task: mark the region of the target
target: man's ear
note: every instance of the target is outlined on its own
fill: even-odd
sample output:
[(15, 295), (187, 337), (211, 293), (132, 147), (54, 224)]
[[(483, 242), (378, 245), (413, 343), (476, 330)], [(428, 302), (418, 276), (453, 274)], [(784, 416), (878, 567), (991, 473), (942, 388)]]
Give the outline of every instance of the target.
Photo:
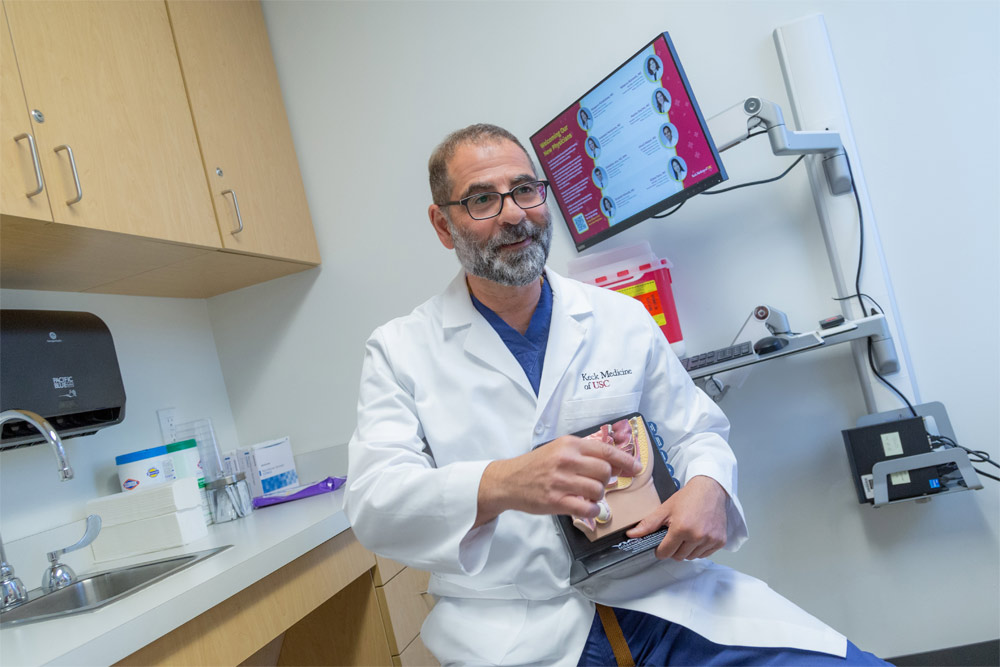
[(448, 249), (454, 249), (454, 243), (445, 214), (441, 207), (435, 204), (431, 204), (428, 209), (428, 214), (430, 221), (442, 244)]

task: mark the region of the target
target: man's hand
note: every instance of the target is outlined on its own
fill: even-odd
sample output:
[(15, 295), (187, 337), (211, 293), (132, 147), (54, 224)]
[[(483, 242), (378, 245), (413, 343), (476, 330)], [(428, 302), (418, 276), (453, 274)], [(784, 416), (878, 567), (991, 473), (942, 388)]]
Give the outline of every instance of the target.
[(727, 533), (727, 520), (726, 507), (728, 496), (724, 489), (715, 480), (706, 476), (695, 476), (656, 509), (625, 534), (632, 538), (643, 537), (664, 526), (668, 526), (668, 532), (656, 550), (656, 556), (660, 559), (672, 558), (679, 561), (707, 557), (725, 545)]
[(492, 520), (505, 510), (512, 509), (535, 514), (564, 514), (589, 518), (597, 516), (599, 509), (597, 503), (604, 495), (605, 487), (612, 475), (621, 472), (628, 475), (639, 474), (641, 463), (613, 445), (594, 439), (584, 439), (574, 436), (562, 436), (521, 456), (491, 462), (484, 471), (479, 488), (476, 528)]

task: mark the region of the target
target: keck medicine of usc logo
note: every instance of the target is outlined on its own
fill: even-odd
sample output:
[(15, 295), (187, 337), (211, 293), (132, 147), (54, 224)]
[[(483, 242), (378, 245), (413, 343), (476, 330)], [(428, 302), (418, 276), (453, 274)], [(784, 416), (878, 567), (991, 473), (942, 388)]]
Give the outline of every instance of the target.
[(612, 369), (594, 372), (585, 372), (581, 373), (581, 377), (584, 390), (603, 389), (608, 388), (612, 386), (613, 378), (630, 375), (633, 373), (632, 369)]

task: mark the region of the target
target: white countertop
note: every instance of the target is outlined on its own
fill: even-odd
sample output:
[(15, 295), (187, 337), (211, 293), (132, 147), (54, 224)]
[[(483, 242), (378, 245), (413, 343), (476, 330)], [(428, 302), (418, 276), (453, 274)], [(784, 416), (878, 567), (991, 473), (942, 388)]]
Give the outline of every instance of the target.
[(221, 552), (123, 599), (94, 611), (41, 622), (10, 626), (0, 630), (0, 664), (7, 667), (49, 664), (62, 665), (105, 665), (118, 661), (181, 625), (349, 528), (349, 523), (343, 511), (343, 489), (330, 493), (259, 509), (249, 517), (223, 524), (211, 524), (208, 537), (178, 548), (99, 564), (99, 570), (155, 560), (231, 544), (233, 548)]

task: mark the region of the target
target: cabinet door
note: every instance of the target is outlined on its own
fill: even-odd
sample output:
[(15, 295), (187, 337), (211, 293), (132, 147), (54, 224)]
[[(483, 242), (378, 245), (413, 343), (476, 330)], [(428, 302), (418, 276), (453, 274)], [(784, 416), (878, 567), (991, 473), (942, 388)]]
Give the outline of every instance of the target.
[(43, 220), (52, 222), (52, 215), (40, 169), (36, 169), (31, 147), (33, 139), (32, 130), (10, 37), (5, 13), (0, 10), (0, 214)]
[[(141, 0), (117, 1), (48, 1), (3, 0), (28, 108), (42, 111), (45, 122), (33, 124), (54, 219), (60, 223), (207, 247), (221, 246), (203, 170), (165, 5)], [(79, 202), (69, 151), (60, 146), (71, 148), (82, 193)]]
[(221, 233), (223, 248), (318, 265), (320, 258), (261, 8), (258, 2), (244, 0), (225, 2), (209, 1), (169, 0), (167, 4)]

